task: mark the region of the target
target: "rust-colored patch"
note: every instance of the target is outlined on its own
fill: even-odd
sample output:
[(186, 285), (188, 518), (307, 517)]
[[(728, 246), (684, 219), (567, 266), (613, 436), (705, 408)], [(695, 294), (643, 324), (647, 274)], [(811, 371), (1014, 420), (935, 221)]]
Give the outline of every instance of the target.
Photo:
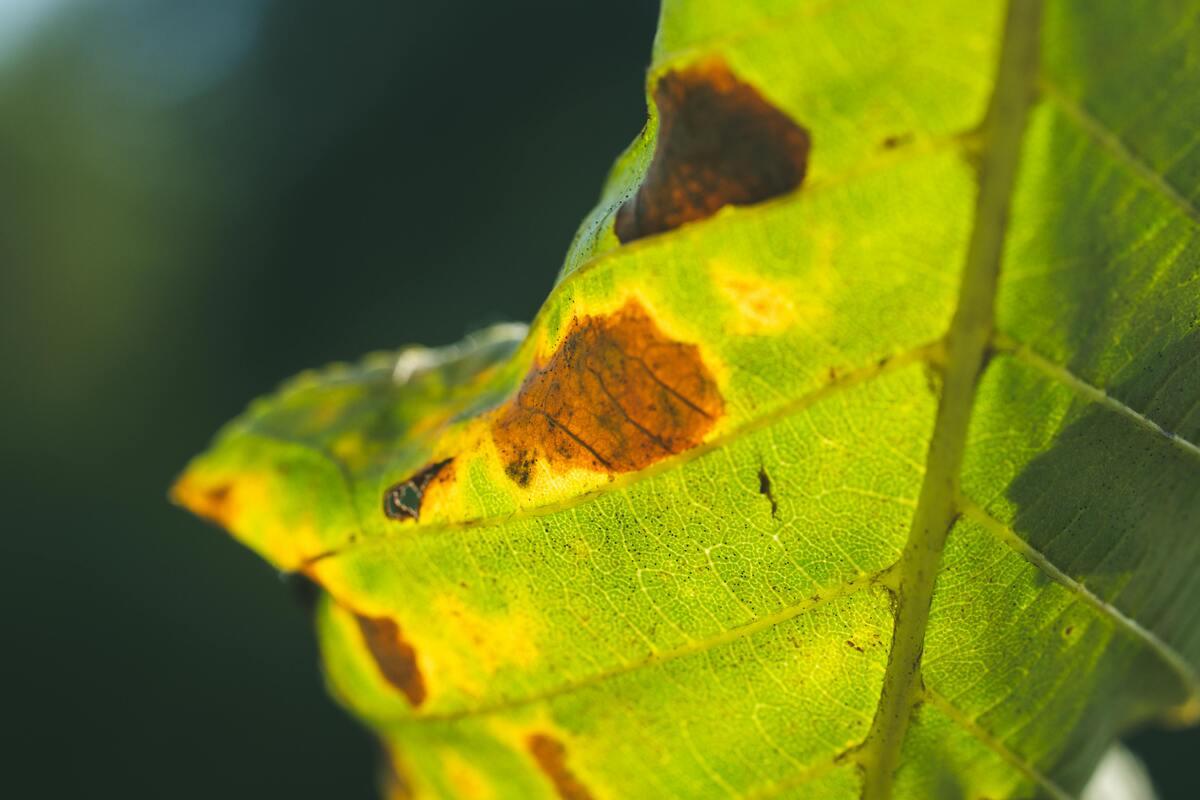
[(529, 484), (535, 463), (542, 461), (557, 469), (581, 468), (612, 473), (634, 471), (698, 445), (723, 411), (723, 399), (696, 346), (668, 339), (639, 304), (632, 300), (614, 314), (601, 317), (586, 316), (575, 319), (558, 349), (529, 373), (514, 399), (500, 411), (491, 431), (509, 477), (520, 486)]
[(431, 482), (442, 474), (454, 459), (446, 459), (428, 465), (407, 479), (397, 483), (385, 492), (383, 502), (384, 513), (389, 519), (404, 520), (409, 519), (418, 520), (425, 491)]
[(227, 529), (231, 528), (234, 513), (231, 483), (225, 483), (214, 486), (200, 487), (196, 482), (185, 477), (179, 480), (171, 489), (172, 500), (197, 515)]
[(810, 142), (809, 133), (762, 97), (757, 90), (735, 77), (724, 62), (714, 59), (661, 76), (653, 94), (659, 115), (658, 138), (651, 163), (639, 191), (619, 208), (614, 229), (622, 243), (670, 230), (685, 223), (706, 218), (725, 205), (751, 205), (789, 192), (799, 187), (806, 173)]
[(530, 736), (527, 743), (529, 751), (534, 758), (542, 772), (550, 779), (562, 800), (594, 800), (593, 795), (570, 770), (566, 763), (566, 747), (559, 741), (550, 736), (542, 734), (535, 734)]
[(390, 618), (376, 618), (355, 614), (365, 642), (385, 678), (403, 693), (414, 707), (419, 706), (426, 698), (426, 688), (417, 662), (415, 649), (403, 637), (398, 625)]

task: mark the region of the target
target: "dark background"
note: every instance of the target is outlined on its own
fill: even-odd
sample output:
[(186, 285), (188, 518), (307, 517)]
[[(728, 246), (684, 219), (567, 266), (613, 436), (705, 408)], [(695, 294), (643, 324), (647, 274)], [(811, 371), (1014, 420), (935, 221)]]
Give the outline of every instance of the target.
[[(648, 0), (396, 3), (313, 0), (0, 0), (0, 354), (3, 358), (0, 564), (3, 793), (11, 797), (373, 798), (374, 748), (367, 734), (325, 696), (306, 614), (291, 588), (246, 549), (166, 503), (169, 481), (247, 401), (301, 369), (411, 342), (445, 344), (490, 321), (530, 318), (548, 291), (575, 227), (593, 203), (606, 169), (644, 121), (642, 74), (648, 59), (657, 8)], [(1167, 799), (1186, 797), (1200, 734), (1145, 733), (1134, 740)]]

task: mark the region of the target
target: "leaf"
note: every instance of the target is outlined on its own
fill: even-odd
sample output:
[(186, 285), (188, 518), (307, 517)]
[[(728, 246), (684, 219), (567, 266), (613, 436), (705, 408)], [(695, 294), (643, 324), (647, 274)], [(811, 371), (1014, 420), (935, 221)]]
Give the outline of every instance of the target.
[(1200, 203), (1200, 8), (1193, 2), (1068, 3), (807, 3), (759, 0), (735, 3), (666, 2), (648, 80), (651, 115), (645, 131), (619, 162), (526, 338), (506, 326), (441, 351), (415, 348), (301, 376), (233, 422), (178, 481), (175, 498), (226, 527), (280, 569), (305, 573), (323, 588), (317, 625), (331, 691), (381, 736), (389, 756), (388, 792), (394, 797), (1063, 797), (1076, 795), (1115, 736), (1151, 718), (1196, 719), (1200, 632)]

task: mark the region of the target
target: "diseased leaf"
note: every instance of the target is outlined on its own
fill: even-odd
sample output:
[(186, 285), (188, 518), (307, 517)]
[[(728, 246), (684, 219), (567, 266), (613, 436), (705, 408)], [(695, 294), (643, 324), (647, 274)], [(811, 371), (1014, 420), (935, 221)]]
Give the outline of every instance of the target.
[(1200, 6), (1193, 2), (913, 2), (667, 1), (648, 79), (650, 123), (615, 169), (527, 336), (503, 326), (444, 350), (412, 349), (302, 376), (231, 424), (175, 485), (177, 500), (228, 528), (280, 569), (305, 573), (323, 588), (317, 624), (331, 691), (381, 736), (389, 756), (387, 791), (394, 797), (598, 798), (667, 797), (1063, 797), (1076, 795), (1116, 735), (1145, 719), (1195, 720), (1200, 702), (1200, 211)]

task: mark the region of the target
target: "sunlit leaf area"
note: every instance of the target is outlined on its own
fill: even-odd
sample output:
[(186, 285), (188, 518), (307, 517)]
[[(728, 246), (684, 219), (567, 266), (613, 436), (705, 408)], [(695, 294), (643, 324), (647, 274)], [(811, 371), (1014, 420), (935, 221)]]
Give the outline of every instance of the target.
[(1094, 5), (1062, 0), (875, 2), (453, 3), (350, 6), (308, 0), (12, 0), (0, 3), (0, 338), (10, 369), (4, 408), (6, 719), (14, 796), (510, 798), (1082, 798), (1193, 798), (1200, 741), (1200, 167), (1200, 4), (1187, 0)]

